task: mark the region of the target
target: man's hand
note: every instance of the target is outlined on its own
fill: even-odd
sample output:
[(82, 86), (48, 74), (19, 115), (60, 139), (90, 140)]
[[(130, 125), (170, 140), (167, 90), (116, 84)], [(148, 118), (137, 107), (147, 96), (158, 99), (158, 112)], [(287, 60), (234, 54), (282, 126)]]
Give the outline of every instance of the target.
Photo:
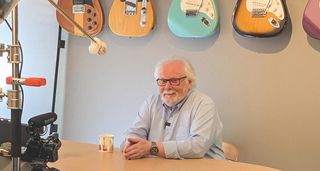
[(127, 142), (123, 150), (123, 154), (125, 158), (126, 159), (130, 160), (133, 159), (137, 159), (142, 158), (145, 156), (150, 154), (151, 142), (147, 141), (147, 140), (140, 138), (129, 138), (128, 137)]

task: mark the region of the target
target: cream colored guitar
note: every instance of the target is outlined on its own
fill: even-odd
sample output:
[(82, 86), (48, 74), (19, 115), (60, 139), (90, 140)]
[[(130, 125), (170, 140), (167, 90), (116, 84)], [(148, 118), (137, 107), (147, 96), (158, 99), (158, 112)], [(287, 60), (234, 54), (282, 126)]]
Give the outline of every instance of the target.
[(140, 37), (145, 36), (150, 33), (154, 26), (155, 22), (154, 12), (152, 4), (152, 0), (114, 0), (111, 8), (109, 14), (109, 26), (112, 32), (120, 36), (133, 37)]

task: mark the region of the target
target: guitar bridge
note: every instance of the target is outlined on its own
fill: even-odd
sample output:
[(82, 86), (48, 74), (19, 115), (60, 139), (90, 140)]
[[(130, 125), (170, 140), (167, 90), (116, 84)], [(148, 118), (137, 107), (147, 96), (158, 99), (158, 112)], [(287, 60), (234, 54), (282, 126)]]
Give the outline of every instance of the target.
[(258, 9), (254, 8), (252, 11), (252, 17), (262, 17), (266, 16), (267, 13), (265, 9), (260, 9), (262, 8)]
[(267, 0), (267, 2), (265, 2), (253, 1), (252, 17), (265, 17), (267, 13), (268, 10), (272, 4), (272, 0)]

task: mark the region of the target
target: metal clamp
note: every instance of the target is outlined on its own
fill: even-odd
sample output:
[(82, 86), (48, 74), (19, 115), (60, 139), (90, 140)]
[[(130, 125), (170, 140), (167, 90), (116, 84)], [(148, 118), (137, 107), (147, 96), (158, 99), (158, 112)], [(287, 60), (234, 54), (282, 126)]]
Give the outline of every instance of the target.
[(6, 94), (2, 92), (2, 87), (0, 87), (0, 102), (2, 102), (4, 96), (5, 98)]
[(18, 45), (10, 45), (12, 46), (8, 46), (10, 51), (9, 53), (8, 62), (9, 63), (15, 64), (20, 63), (21, 63), (20, 55), (19, 50), (20, 46)]
[(8, 90), (7, 93), (8, 100), (7, 104), (9, 109), (22, 109), (22, 105), (21, 90)]
[(9, 53), (11, 51), (7, 48), (6, 48), (5, 44), (1, 43), (0, 44), (0, 57), (4, 56), (3, 55), (3, 52), (5, 52)]

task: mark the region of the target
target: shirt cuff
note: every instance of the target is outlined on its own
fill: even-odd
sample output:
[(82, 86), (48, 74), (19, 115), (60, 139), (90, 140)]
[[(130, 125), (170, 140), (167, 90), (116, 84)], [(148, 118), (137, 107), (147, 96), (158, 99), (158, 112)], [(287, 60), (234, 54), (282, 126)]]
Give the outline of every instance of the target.
[(166, 158), (181, 159), (183, 159), (179, 154), (177, 146), (177, 142), (175, 141), (165, 141), (167, 142), (162, 142), (164, 149), (164, 151)]

